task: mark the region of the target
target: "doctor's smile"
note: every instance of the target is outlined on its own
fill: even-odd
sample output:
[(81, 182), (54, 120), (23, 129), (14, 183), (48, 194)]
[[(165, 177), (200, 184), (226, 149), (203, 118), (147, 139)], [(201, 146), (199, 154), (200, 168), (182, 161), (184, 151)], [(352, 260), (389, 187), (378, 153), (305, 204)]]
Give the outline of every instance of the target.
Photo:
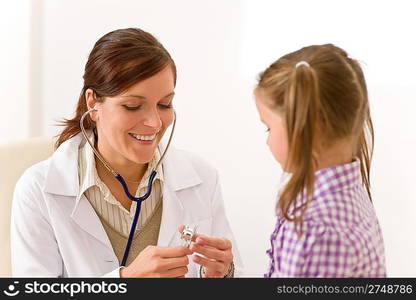
[(137, 140), (141, 142), (149, 142), (144, 145), (152, 144), (157, 134), (147, 135), (142, 135), (130, 133), (128, 134), (136, 140)]

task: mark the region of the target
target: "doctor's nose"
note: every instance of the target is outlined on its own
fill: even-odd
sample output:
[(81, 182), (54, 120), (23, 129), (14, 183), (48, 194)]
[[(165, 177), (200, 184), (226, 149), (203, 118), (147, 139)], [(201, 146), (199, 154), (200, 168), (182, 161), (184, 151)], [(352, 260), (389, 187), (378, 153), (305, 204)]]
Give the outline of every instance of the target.
[(153, 128), (161, 128), (162, 126), (162, 121), (159, 113), (157, 109), (152, 109), (148, 111), (145, 117), (144, 124), (146, 126)]

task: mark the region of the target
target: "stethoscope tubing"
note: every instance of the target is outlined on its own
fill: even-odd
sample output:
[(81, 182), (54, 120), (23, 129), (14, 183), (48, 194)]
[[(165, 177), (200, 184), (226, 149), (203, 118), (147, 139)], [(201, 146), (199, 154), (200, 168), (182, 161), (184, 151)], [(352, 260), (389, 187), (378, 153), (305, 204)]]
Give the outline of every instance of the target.
[(126, 183), (123, 177), (110, 166), (110, 165), (101, 155), (95, 148), (93, 144), (89, 139), (83, 124), (84, 119), (88, 115), (93, 111), (98, 109), (94, 107), (85, 112), (82, 116), (80, 120), (80, 126), (83, 136), (86, 140), (92, 149), (94, 153), (97, 157), (103, 164), (115, 177), (119, 181), (122, 186), (125, 193), (130, 200), (137, 202), (136, 210), (131, 226), (128, 239), (124, 253), (122, 261), (120, 265), (123, 268), (126, 264), (127, 260), (131, 247), (134, 236), (135, 228), (136, 228), (141, 209), (142, 202), (149, 198), (151, 194), (154, 180), (157, 174), (156, 170), (159, 165), (162, 161), (170, 145), (172, 139), (176, 124), (176, 113), (174, 110), (174, 120), (171, 133), (166, 147), (161, 157), (155, 167), (152, 171), (149, 177), (148, 184), (148, 189), (145, 195), (139, 197), (135, 197), (130, 193)]

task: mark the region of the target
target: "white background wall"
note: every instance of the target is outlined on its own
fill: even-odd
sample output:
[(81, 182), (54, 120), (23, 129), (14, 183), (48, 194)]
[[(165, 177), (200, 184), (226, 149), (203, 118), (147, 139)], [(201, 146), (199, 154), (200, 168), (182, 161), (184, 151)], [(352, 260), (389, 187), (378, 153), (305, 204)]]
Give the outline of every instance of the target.
[[(30, 53), (30, 46), (29, 39), (31, 10), (29, 1), (24, 1), (20, 3), (11, 1), (0, 3), (0, 34), (1, 38), (0, 55), (0, 91), (2, 108), (0, 115), (0, 142), (6, 141), (12, 139), (17, 139), (26, 137), (29, 133), (28, 128), (28, 119), (29, 87)], [(16, 121), (19, 117), (23, 120), (20, 122)], [(11, 124), (13, 124), (13, 130), (9, 130)]]
[(416, 141), (414, 112), (416, 108), (415, 60), (416, 44), (413, 38), (416, 22), (412, 16), (411, 1), (379, 1), (366, 4), (362, 1), (299, 1), (219, 0), (203, 1), (181, 0), (170, 1), (52, 0), (1, 1), (0, 7), (2, 46), (0, 50), (0, 88), (2, 109), (0, 113), (0, 142), (38, 135), (56, 135), (60, 129), (53, 125), (63, 118), (72, 116), (82, 85), (83, 68), (90, 50), (97, 39), (111, 30), (128, 27), (141, 27), (157, 36), (175, 59), (179, 71), (175, 102), (178, 118), (175, 145), (198, 153), (216, 166), (220, 173), (228, 215), (246, 266), (246, 276), (263, 276), (268, 262), (265, 254), (275, 222), (273, 211), (276, 189), (281, 170), (274, 161), (265, 144), (266, 135), (264, 126), (259, 123), (253, 100), (252, 92), (257, 74), (281, 55), (307, 45), (331, 42), (344, 48), (354, 57), (362, 61), (368, 84), (376, 137), (374, 164), (372, 171), (374, 202), (385, 238), (388, 272), (389, 276), (416, 276), (416, 191), (413, 187), (416, 177), (413, 171), (416, 166)]

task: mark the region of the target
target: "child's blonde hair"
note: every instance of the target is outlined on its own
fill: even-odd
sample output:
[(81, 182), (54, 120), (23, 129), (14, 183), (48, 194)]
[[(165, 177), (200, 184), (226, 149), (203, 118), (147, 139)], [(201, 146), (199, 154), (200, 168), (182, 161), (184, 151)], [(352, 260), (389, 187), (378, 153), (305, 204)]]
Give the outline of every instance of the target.
[[(314, 175), (317, 165), (313, 152), (318, 143), (316, 132), (320, 132), (328, 141), (335, 141), (345, 138), (352, 138), (355, 146), (353, 155), (360, 159), (362, 180), (371, 200), (370, 185), (370, 164), (373, 150), (374, 136), (373, 127), (370, 115), (366, 84), (362, 70), (357, 61), (349, 57), (345, 51), (331, 44), (308, 46), (282, 57), (268, 67), (260, 76), (257, 88), (267, 95), (264, 99), (266, 106), (279, 113), (284, 118), (288, 137), (288, 158), (286, 166), (290, 168), (292, 175), (279, 197), (277, 205), (285, 218), (301, 226), (304, 213), (313, 191), (314, 181)], [(297, 196), (306, 191), (306, 201), (296, 207)], [(295, 214), (291, 217), (288, 210), (296, 206)]]

